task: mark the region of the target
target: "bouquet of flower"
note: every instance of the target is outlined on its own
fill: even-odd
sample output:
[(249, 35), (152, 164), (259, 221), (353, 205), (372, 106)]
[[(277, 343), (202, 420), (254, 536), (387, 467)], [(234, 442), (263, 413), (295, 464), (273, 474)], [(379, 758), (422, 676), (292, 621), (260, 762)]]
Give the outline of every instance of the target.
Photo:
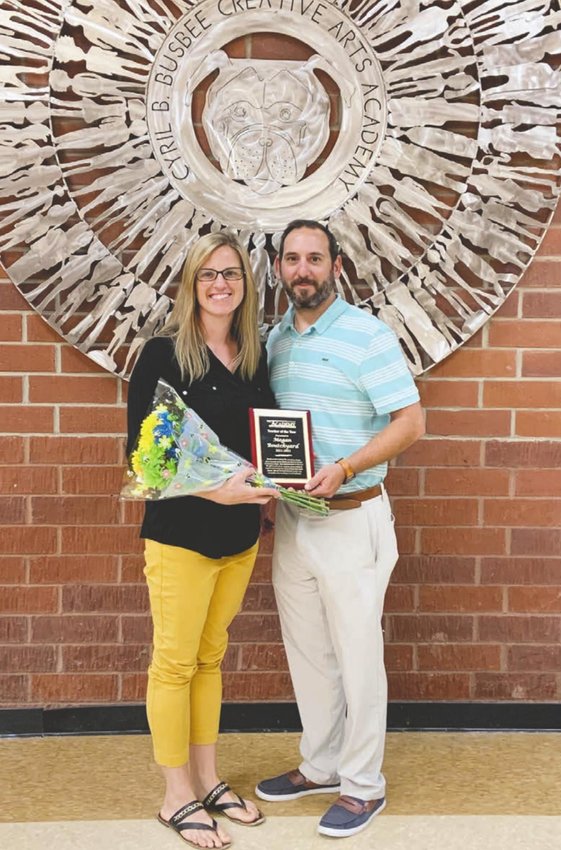
[[(175, 390), (166, 381), (159, 379), (156, 389), (151, 410), (142, 422), (139, 436), (130, 457), (121, 496), (130, 499), (157, 500), (193, 494), (217, 488), (235, 473), (243, 469), (254, 469), (248, 461), (222, 445), (217, 436), (195, 412), (185, 404)], [(247, 482), (256, 487), (272, 487), (279, 491), (281, 499), (325, 517), (330, 510), (327, 502), (304, 492), (279, 486), (267, 477), (255, 470)]]

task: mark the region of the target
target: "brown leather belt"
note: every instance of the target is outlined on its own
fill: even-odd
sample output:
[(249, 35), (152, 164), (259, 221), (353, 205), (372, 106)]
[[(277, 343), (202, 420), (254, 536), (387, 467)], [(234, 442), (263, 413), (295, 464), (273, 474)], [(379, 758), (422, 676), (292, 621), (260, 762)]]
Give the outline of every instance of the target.
[(372, 499), (382, 494), (382, 485), (375, 485), (373, 487), (351, 493), (338, 495), (326, 500), (329, 504), (331, 510), (348, 510), (360, 507), (362, 502)]

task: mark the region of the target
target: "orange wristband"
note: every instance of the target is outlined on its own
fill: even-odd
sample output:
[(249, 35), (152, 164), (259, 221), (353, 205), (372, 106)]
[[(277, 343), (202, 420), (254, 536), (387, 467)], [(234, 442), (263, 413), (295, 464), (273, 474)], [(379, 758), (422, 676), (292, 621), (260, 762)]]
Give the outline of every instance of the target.
[(349, 462), (344, 458), (338, 458), (335, 462), (341, 466), (345, 474), (345, 483), (349, 481), (354, 478), (356, 474)]

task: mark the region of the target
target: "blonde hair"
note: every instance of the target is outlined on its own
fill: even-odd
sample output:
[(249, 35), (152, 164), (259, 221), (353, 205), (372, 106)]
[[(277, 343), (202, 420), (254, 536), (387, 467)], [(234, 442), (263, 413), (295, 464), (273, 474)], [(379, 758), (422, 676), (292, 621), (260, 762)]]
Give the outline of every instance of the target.
[(214, 251), (223, 246), (229, 246), (238, 253), (244, 274), (244, 295), (241, 303), (235, 311), (231, 331), (232, 335), (237, 342), (239, 351), (237, 359), (242, 379), (251, 379), (256, 373), (260, 358), (261, 349), (258, 327), (258, 307), (255, 281), (247, 252), (232, 233), (222, 231), (202, 236), (187, 255), (176, 300), (168, 321), (160, 335), (173, 337), (175, 354), (184, 380), (187, 376), (190, 383), (203, 377), (211, 367), (208, 352), (202, 330), (196, 293), (196, 275)]

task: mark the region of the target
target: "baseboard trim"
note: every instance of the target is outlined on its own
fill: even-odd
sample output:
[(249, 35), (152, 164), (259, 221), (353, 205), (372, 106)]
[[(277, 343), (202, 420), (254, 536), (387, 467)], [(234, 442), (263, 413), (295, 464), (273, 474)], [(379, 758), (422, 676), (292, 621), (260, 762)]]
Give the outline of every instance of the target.
[[(392, 702), (388, 708), (388, 731), (561, 731), (561, 712), (558, 703), (528, 703)], [(144, 704), (100, 705), (65, 708), (11, 708), (0, 710), (0, 736), (30, 736), (108, 734), (147, 734), (148, 728)], [(277, 732), (302, 730), (296, 703), (241, 703), (224, 703), (222, 709), (221, 732)]]

